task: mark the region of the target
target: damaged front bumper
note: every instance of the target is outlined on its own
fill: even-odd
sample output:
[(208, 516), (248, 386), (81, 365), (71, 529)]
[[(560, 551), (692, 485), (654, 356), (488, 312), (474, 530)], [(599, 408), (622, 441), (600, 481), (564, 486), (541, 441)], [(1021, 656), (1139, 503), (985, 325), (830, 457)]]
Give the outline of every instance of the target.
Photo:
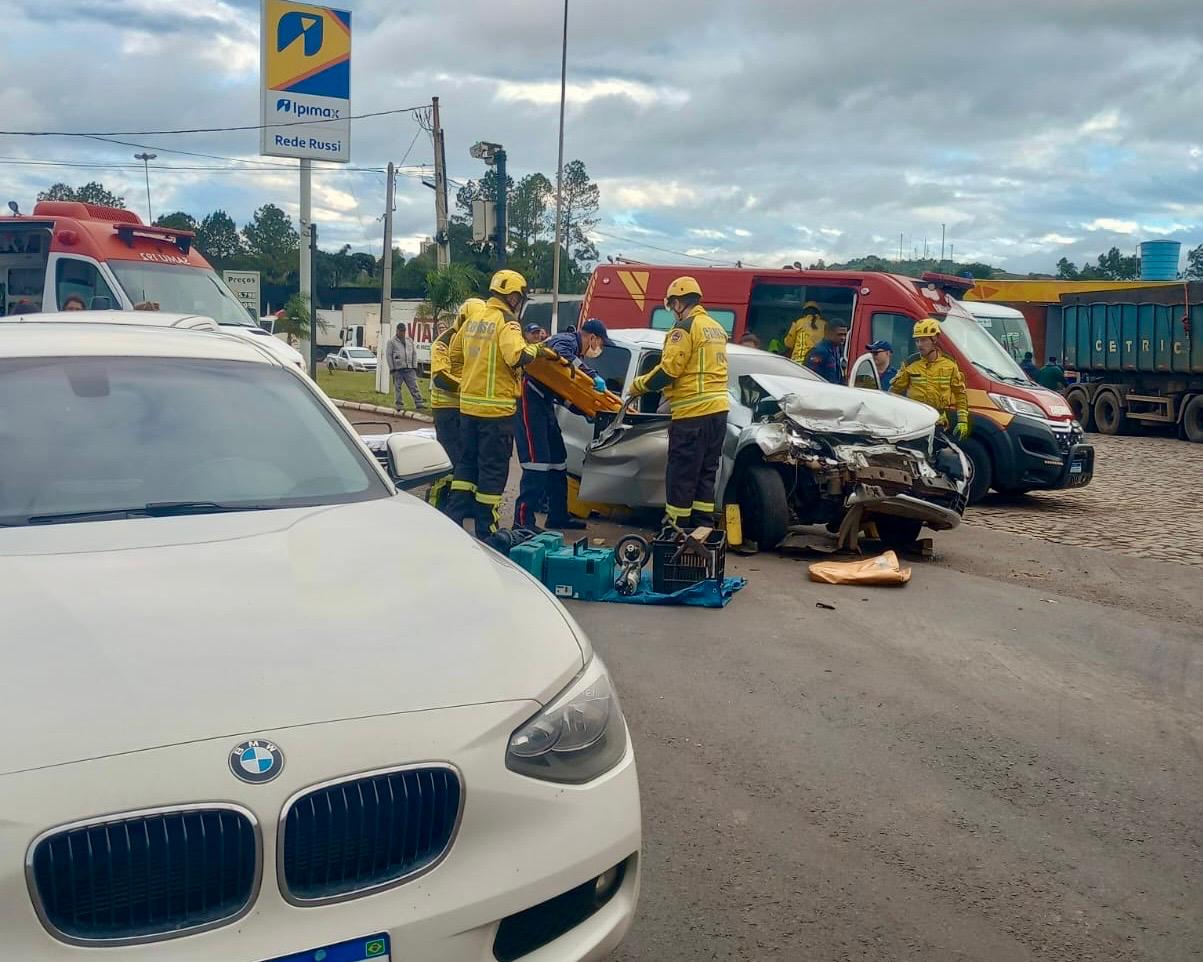
[(958, 511), (908, 494), (891, 494), (878, 487), (867, 485), (858, 485), (844, 503), (850, 509), (859, 505), (867, 515), (890, 515), (918, 520), (934, 530), (951, 530), (961, 523), (962, 517)]

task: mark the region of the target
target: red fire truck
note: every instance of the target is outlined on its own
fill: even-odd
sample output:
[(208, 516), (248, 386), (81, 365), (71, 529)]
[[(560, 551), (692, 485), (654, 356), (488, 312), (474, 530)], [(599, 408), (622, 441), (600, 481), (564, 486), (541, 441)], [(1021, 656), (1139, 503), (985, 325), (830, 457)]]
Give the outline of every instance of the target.
[(81, 299), (88, 310), (131, 309), (143, 304), (164, 311), (208, 316), (229, 332), (254, 340), (285, 363), (303, 367), (301, 356), (287, 344), (263, 331), (194, 246), (192, 232), (145, 225), (135, 213), (126, 210), (76, 202), (40, 201), (31, 215), (0, 218), (0, 314), (61, 311), (70, 297)]
[(911, 331), (917, 319), (934, 316), (942, 322), (941, 349), (958, 363), (967, 383), (973, 433), (961, 446), (975, 466), (970, 501), (982, 498), (990, 489), (1010, 493), (1084, 486), (1093, 475), (1094, 450), (1082, 442), (1082, 430), (1062, 396), (1032, 384), (1007, 353), (954, 298), (934, 283), (884, 273), (669, 266), (624, 262), (598, 266), (590, 279), (580, 316), (601, 318), (608, 326), (669, 329), (675, 320), (663, 303), (669, 281), (685, 273), (698, 279), (707, 309), (735, 340), (751, 331), (767, 350), (783, 351), (783, 336), (808, 300), (818, 302), (825, 318), (843, 320), (850, 325), (846, 348), (849, 385), (874, 388), (879, 383), (867, 346), (878, 339), (891, 341), (899, 367), (916, 353)]

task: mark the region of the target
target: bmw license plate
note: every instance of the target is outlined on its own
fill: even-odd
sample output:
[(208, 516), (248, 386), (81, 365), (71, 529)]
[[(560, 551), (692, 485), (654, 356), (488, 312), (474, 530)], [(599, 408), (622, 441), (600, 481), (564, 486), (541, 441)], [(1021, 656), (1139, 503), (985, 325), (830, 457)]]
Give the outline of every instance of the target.
[(389, 962), (391, 957), (389, 937), (386, 933), (367, 937), (363, 937), (324, 947), (272, 959), (266, 962)]

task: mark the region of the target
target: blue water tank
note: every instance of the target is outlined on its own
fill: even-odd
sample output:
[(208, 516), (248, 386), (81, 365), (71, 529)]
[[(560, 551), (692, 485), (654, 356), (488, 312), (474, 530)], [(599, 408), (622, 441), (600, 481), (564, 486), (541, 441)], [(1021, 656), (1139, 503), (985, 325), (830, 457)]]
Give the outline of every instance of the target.
[(1178, 269), (1181, 247), (1181, 242), (1170, 240), (1153, 240), (1140, 243), (1140, 259), (1141, 279), (1155, 281), (1175, 280), (1178, 275)]

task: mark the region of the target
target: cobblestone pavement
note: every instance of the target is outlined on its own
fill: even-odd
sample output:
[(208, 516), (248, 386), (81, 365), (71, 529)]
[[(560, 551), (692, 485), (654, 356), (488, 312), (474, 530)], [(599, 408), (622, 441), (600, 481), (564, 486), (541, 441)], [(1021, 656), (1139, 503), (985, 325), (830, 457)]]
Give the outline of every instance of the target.
[(1039, 492), (1017, 497), (992, 494), (966, 513), (965, 522), (1057, 543), (1111, 550), (1126, 555), (1203, 567), (1203, 445), (1165, 437), (1146, 436), (1116, 437), (1092, 434), (1086, 436), (1096, 449), (1095, 474), (1090, 486), (1072, 491)]

